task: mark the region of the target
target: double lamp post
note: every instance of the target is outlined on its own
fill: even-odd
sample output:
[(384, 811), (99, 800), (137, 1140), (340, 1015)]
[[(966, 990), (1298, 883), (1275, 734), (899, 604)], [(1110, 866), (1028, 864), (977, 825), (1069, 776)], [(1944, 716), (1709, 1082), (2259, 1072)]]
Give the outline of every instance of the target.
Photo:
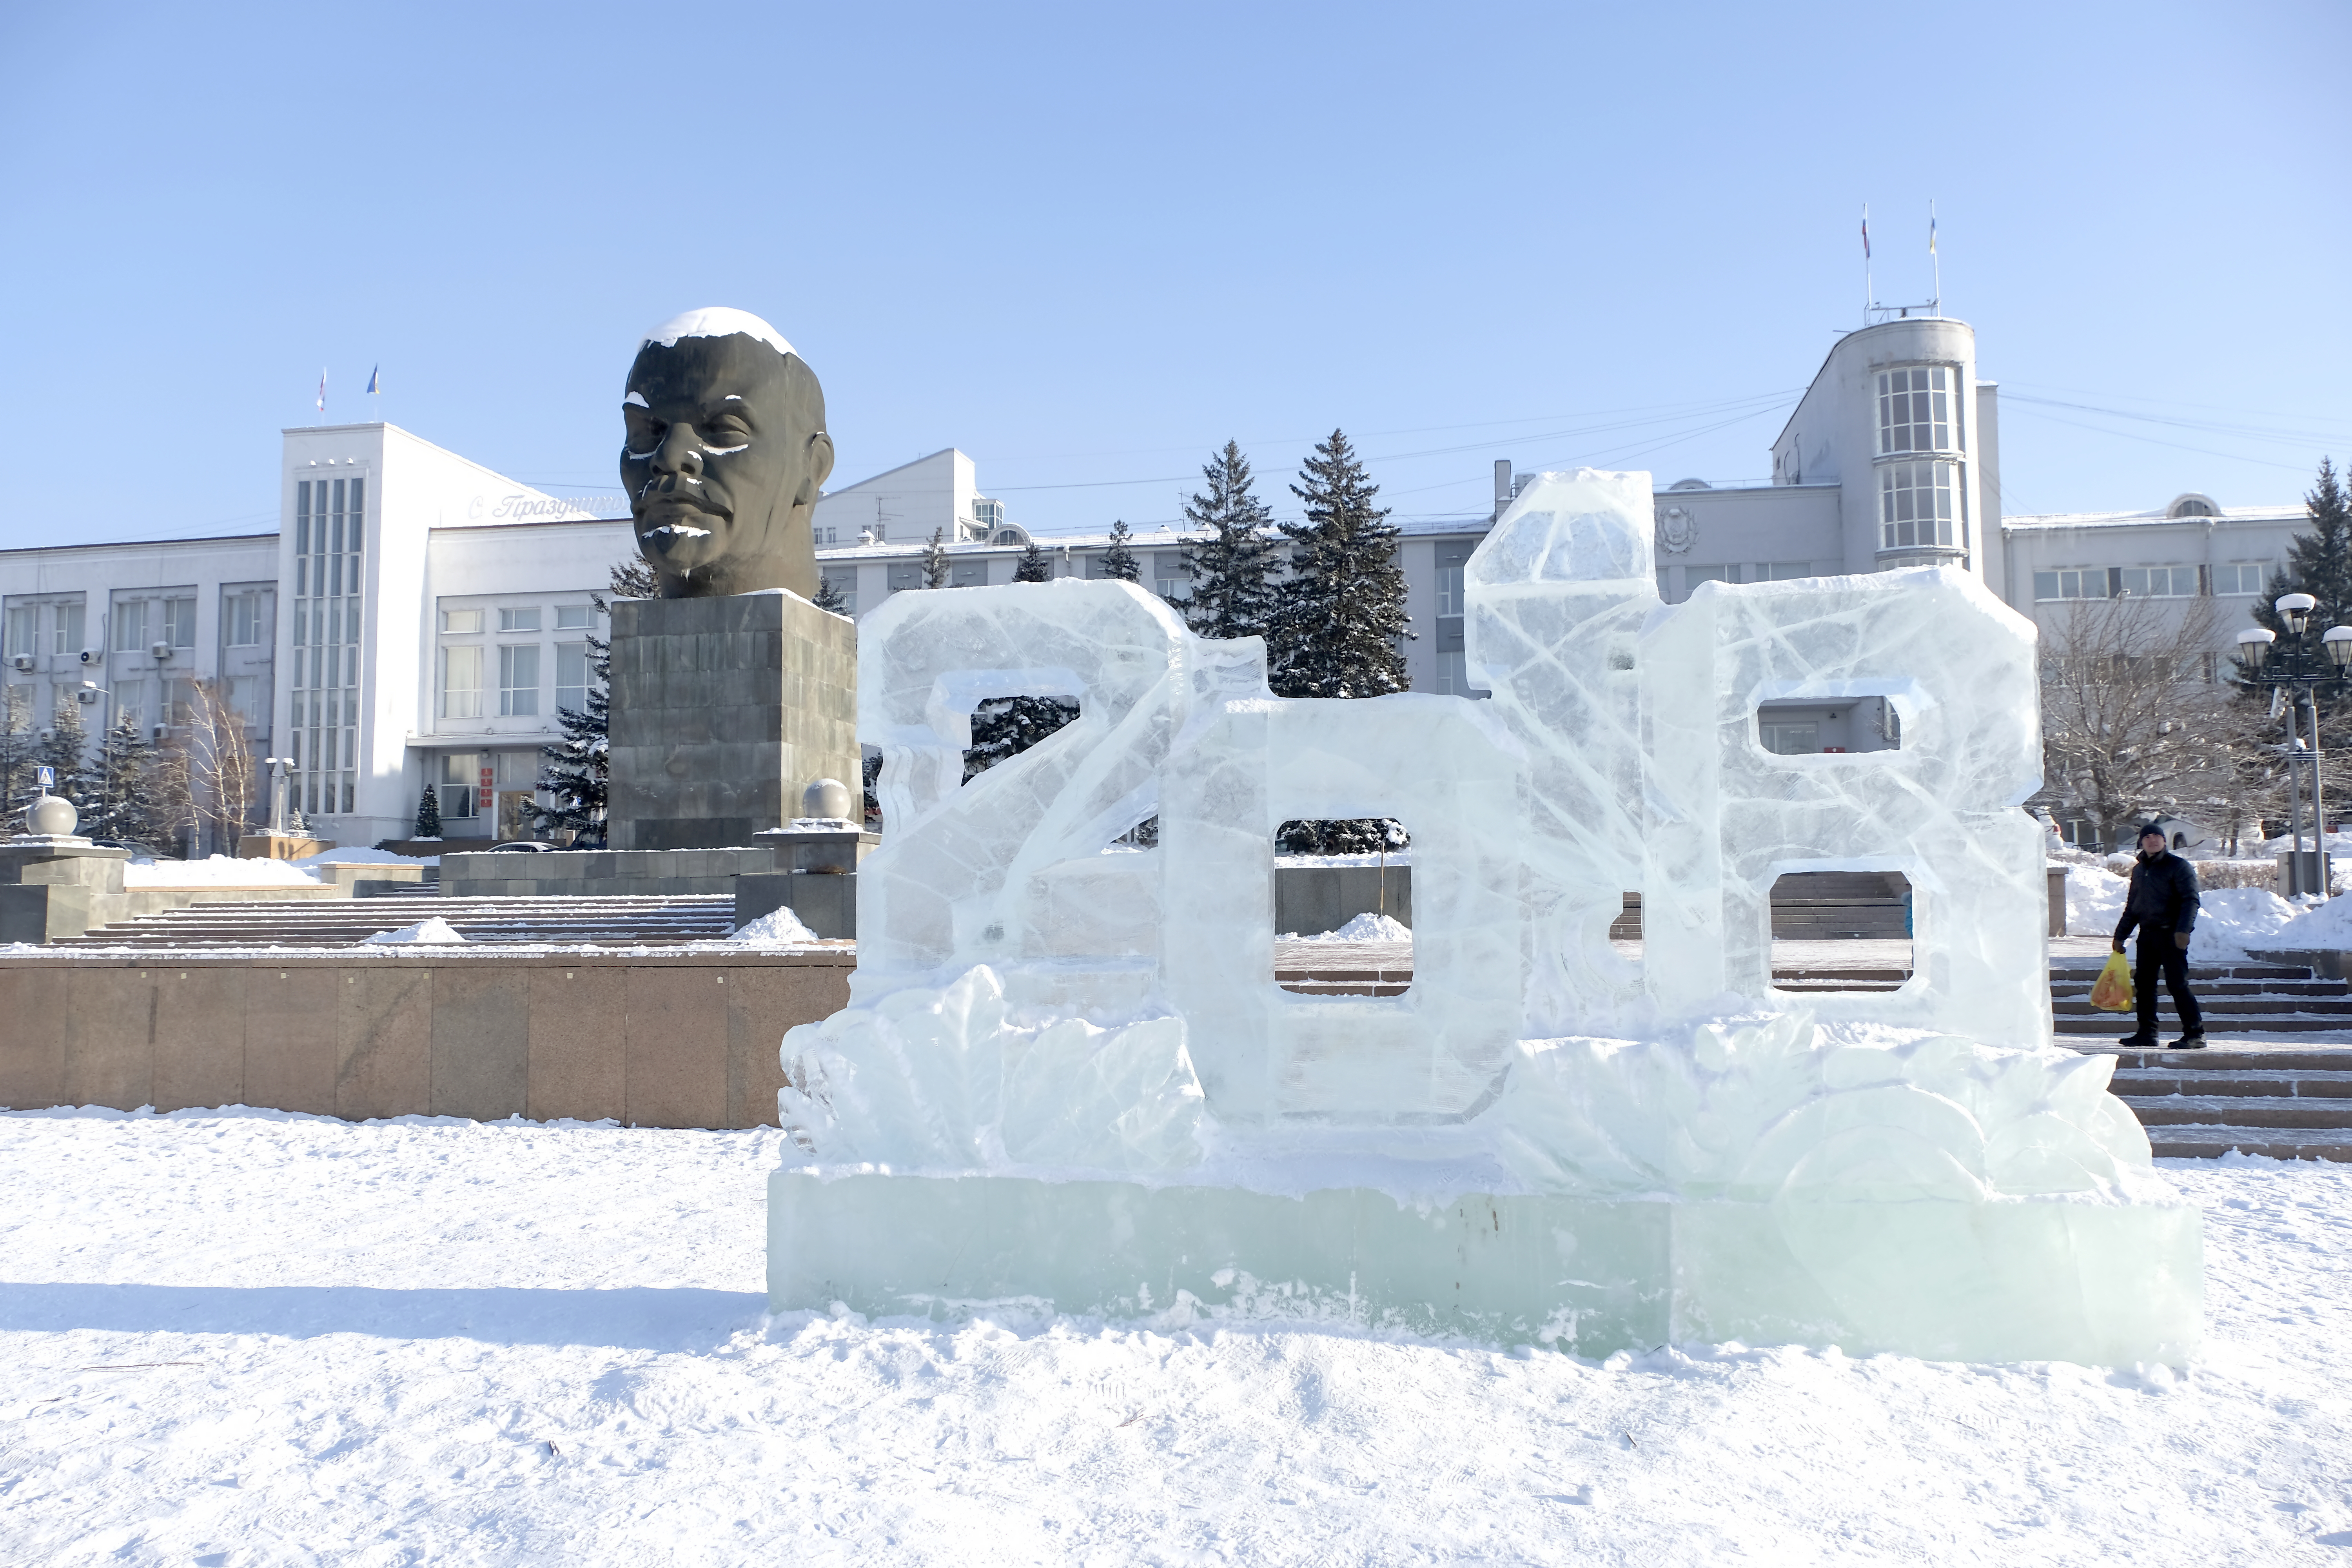
[[(2285, 894), (2290, 897), (2306, 894), (2326, 895), (2326, 822), (2321, 773), (2321, 738), (2315, 693), (2320, 686), (2341, 687), (2352, 671), (2352, 626), (2336, 625), (2314, 640), (2309, 635), (2317, 601), (2310, 594), (2292, 593), (2276, 599), (2274, 607), (2288, 631), (2284, 640), (2268, 628), (2253, 627), (2241, 631), (2236, 638), (2248, 682), (2272, 689), (2274, 714), (2282, 702), (2289, 704), (2290, 739), (2286, 748), (2293, 848), (2288, 858)], [(2312, 768), (2311, 791), (2315, 851), (2306, 858), (2303, 845), (2300, 786), (2294, 755), (2307, 721)]]

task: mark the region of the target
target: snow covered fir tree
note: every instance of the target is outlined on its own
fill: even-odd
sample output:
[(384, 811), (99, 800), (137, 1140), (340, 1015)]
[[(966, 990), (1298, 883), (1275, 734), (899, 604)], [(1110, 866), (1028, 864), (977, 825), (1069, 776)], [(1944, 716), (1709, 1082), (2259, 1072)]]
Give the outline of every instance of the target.
[(1099, 563), (1102, 577), (1136, 583), (1139, 578), (1139, 561), (1131, 549), (1132, 535), (1123, 520), (1115, 520), (1108, 535), (1108, 546)]
[(96, 764), (89, 775), (88, 797), (76, 801), (81, 814), (78, 832), (95, 840), (154, 847), (164, 836), (156, 814), (157, 757), (136, 719), (126, 714), (104, 731)]
[(438, 788), (428, 780), (422, 789), (412, 829), (412, 838), (415, 840), (436, 840), (442, 837), (443, 826), (438, 803)]
[[(604, 842), (609, 773), (611, 643), (592, 634), (587, 636), (591, 679), (581, 708), (558, 707), (556, 717), (564, 738), (541, 750), (544, 760), (537, 786), (550, 800), (534, 809), (534, 830), (543, 835), (569, 835), (573, 841), (602, 847)], [(641, 558), (631, 556), (609, 567), (608, 581), (612, 597), (635, 599), (659, 596), (658, 578)], [(610, 604), (604, 595), (591, 596), (597, 614), (610, 616)]]
[(1028, 543), (1015, 567), (1013, 581), (1036, 583), (1050, 582), (1053, 577), (1052, 563), (1042, 548), (1033, 540)]
[[(1363, 698), (1409, 689), (1402, 643), (1411, 637), (1396, 527), (1387, 521), (1389, 510), (1374, 505), (1378, 492), (1344, 433), (1337, 429), (1308, 456), (1293, 492), (1303, 504), (1305, 521), (1276, 525), (1289, 543), (1288, 568), (1268, 626), (1269, 682), (1276, 695), (1297, 698)], [(1391, 818), (1286, 822), (1276, 838), (1283, 852), (1296, 854), (1357, 854), (1400, 850), (1408, 843), (1404, 829)]]
[(1179, 608), (1191, 630), (1202, 637), (1234, 638), (1268, 634), (1276, 601), (1275, 578), (1282, 563), (1270, 509), (1254, 493), (1251, 468), (1236, 442), (1230, 440), (1202, 469), (1208, 487), (1187, 500), (1183, 514), (1193, 528), (1205, 531), (1205, 538), (1186, 541), (1181, 555), (1190, 587)]

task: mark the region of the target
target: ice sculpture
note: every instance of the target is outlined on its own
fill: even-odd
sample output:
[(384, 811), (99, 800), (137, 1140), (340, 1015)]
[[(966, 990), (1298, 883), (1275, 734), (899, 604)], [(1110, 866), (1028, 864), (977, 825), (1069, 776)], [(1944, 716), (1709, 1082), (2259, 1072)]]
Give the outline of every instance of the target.
[[(787, 1037), (782, 1113), (798, 1151), (772, 1179), (770, 1273), (774, 1305), (944, 1314), (1011, 1300), (1123, 1316), (1286, 1312), (1557, 1344), (1588, 1353), (1677, 1337), (1786, 1341), (1960, 1357), (2183, 1361), (2197, 1346), (2201, 1286), (2200, 1221), (2150, 1173), (2146, 1135), (2105, 1089), (2112, 1061), (2051, 1047), (2039, 828), (2018, 808), (2039, 772), (2032, 629), (1961, 571), (1706, 586), (1670, 609), (1656, 597), (1648, 476), (1577, 472), (1528, 484), (1468, 563), (1468, 664), (1494, 696), (1288, 701), (1267, 693), (1262, 647), (1193, 638), (1162, 603), (1124, 583), (1076, 581), (893, 596), (861, 625), (860, 735), (881, 748), (887, 835), (863, 866), (853, 1005)], [(1414, 980), (1395, 998), (1297, 996), (1274, 984), (1273, 834), (1287, 817), (1397, 816), (1414, 835)], [(1771, 984), (1769, 889), (1787, 871), (1900, 868), (1916, 889), (1915, 975), (1894, 992), (1790, 997)], [(1759, 703), (1881, 697), (1901, 716), (1901, 749), (1859, 755), (1775, 756), (1757, 740)], [(961, 784), (971, 710), (1015, 693), (1077, 698), (1081, 717), (1034, 749)], [(1606, 933), (1629, 889), (1643, 895), (1643, 957), (1621, 959)], [(1113, 843), (1148, 816), (1161, 825), (1156, 849)]]

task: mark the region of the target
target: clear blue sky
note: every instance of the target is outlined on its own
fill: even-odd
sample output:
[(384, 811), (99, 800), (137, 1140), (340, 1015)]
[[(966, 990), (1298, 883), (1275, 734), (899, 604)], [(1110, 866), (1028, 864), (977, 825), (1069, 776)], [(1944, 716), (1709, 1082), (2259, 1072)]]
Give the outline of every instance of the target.
[(982, 488), (1034, 531), (1162, 522), (1213, 445), (1238, 437), (1275, 500), (1313, 438), (1344, 426), (1402, 516), (1483, 511), (1493, 459), (1762, 479), (1785, 403), (1861, 312), (1860, 207), (1870, 203), (1882, 300), (1927, 299), (1927, 205), (1938, 204), (1946, 310), (1978, 328), (1981, 374), (2002, 383), (2008, 511), (2150, 507), (2193, 488), (2231, 505), (2295, 500), (2322, 452), (2352, 457), (2350, 7), (2339, 0), (2130, 5), (872, 6), (302, 5), (6, 7), (0, 138), (12, 216), (0, 251), (1, 414), (33, 462), (0, 506), (0, 544), (232, 531), (272, 523), (279, 427), (308, 423), (322, 364), (331, 422), (383, 417), (521, 480), (612, 492), (622, 375), (641, 331), (686, 306), (732, 304), (769, 317), (824, 378), (843, 483), (951, 444), (977, 458)]

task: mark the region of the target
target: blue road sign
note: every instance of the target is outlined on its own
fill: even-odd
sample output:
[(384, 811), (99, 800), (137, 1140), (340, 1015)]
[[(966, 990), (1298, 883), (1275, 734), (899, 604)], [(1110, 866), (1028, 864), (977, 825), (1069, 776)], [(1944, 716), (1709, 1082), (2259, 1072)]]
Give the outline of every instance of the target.
[(53, 790), (56, 781), (55, 767), (44, 765), (37, 768), (37, 785), (44, 794)]

